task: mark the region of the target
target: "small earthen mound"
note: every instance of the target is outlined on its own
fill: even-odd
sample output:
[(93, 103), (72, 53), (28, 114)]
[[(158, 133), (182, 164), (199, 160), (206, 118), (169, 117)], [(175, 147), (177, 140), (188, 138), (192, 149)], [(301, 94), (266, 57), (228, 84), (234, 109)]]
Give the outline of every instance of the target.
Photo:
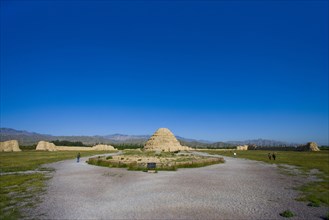
[(171, 152), (183, 150), (188, 150), (192, 149), (186, 146), (182, 146), (171, 131), (169, 129), (165, 128), (161, 128), (156, 131), (146, 143), (144, 147), (145, 150), (160, 150), (166, 152)]
[(237, 146), (237, 150), (248, 150), (248, 145), (243, 145), (241, 146)]
[(97, 145), (96, 145), (92, 147), (92, 150), (99, 151), (106, 151), (117, 150), (117, 149), (110, 145), (99, 144)]
[(17, 140), (9, 140), (11, 141), (0, 142), (0, 151), (3, 152), (1, 151), (8, 152), (18, 152), (22, 150), (19, 147), (19, 145)]
[(43, 141), (39, 141), (37, 146), (36, 149), (36, 150), (49, 151), (57, 151), (57, 148), (55, 144), (49, 142)]
[(318, 147), (317, 143), (313, 142), (308, 142), (306, 145), (300, 146), (296, 149), (299, 151), (320, 151), (320, 149)]

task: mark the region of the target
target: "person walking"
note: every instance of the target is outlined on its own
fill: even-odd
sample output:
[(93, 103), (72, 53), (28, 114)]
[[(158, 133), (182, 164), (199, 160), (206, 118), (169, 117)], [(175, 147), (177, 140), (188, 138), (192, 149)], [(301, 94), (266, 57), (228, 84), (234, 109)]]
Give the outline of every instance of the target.
[(268, 153), (268, 157), (270, 161), (272, 156), (271, 154), (272, 153)]
[(80, 157), (81, 156), (80, 153), (80, 151), (77, 155), (77, 163), (79, 163)]
[(273, 160), (276, 160), (276, 156), (274, 152), (273, 151), (272, 156)]

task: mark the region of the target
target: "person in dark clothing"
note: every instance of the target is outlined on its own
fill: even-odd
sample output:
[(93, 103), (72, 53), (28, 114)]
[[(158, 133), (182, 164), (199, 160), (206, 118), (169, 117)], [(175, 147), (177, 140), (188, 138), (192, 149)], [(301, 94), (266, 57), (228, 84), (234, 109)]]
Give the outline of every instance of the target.
[(268, 157), (270, 161), (272, 156), (271, 154), (272, 153), (268, 153)]
[(80, 153), (80, 151), (77, 155), (77, 163), (79, 163), (80, 157), (81, 156)]
[(274, 161), (276, 158), (276, 157), (275, 153), (272, 153), (272, 157)]

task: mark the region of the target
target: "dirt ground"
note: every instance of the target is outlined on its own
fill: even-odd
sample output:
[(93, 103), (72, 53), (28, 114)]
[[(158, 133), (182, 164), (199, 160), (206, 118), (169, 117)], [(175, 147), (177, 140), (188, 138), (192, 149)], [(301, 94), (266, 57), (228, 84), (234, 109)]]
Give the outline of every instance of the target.
[(322, 219), (329, 211), (327, 207), (310, 207), (305, 203), (294, 200), (299, 194), (292, 188), (306, 181), (299, 177), (282, 174), (277, 166), (250, 160), (224, 157), (225, 163), (200, 168), (182, 169), (175, 171), (161, 171), (157, 173), (148, 173), (137, 171), (130, 171), (120, 168), (108, 168), (89, 165), (84, 161), (88, 158), (82, 158), (80, 164), (73, 160), (63, 161), (47, 165), (56, 169), (51, 180), (49, 180), (47, 192), (42, 198), (42, 202), (37, 208), (27, 211), (28, 218), (51, 219), (285, 219), (278, 214), (288, 209), (297, 215), (291, 219)]

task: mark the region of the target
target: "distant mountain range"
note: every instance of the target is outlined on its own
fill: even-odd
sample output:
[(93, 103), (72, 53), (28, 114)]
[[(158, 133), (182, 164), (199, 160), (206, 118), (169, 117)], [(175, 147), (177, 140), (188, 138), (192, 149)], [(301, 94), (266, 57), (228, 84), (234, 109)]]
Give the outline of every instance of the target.
[(19, 144), (24, 146), (37, 144), (40, 140), (49, 141), (59, 140), (61, 141), (65, 140), (75, 142), (79, 141), (87, 145), (93, 145), (97, 143), (111, 144), (116, 143), (126, 143), (141, 144), (146, 141), (151, 136), (143, 135), (127, 135), (117, 134), (101, 136), (100, 135), (90, 136), (55, 136), (47, 134), (41, 134), (33, 132), (23, 131), (13, 129), (9, 128), (0, 128), (0, 141), (13, 140), (18, 140)]
[[(18, 140), (20, 145), (26, 146), (38, 144), (37, 143), (42, 140), (47, 141), (61, 140), (60, 141), (66, 140), (75, 142), (79, 141), (86, 145), (93, 145), (97, 143), (112, 144), (133, 144), (144, 145), (147, 140), (152, 136), (150, 135), (135, 135), (115, 134), (100, 136), (102, 135), (88, 136), (55, 136), (47, 134), (41, 134), (33, 132), (24, 131), (7, 128), (0, 128), (0, 141), (14, 140)], [(254, 140), (238, 141), (218, 142), (214, 142), (202, 140), (189, 139), (184, 137), (176, 136), (177, 139), (183, 144), (191, 147), (208, 148), (221, 148), (232, 147), (238, 145), (250, 144), (260, 146), (268, 146), (272, 147), (287, 146), (297, 146), (297, 144), (271, 140), (258, 139)]]

